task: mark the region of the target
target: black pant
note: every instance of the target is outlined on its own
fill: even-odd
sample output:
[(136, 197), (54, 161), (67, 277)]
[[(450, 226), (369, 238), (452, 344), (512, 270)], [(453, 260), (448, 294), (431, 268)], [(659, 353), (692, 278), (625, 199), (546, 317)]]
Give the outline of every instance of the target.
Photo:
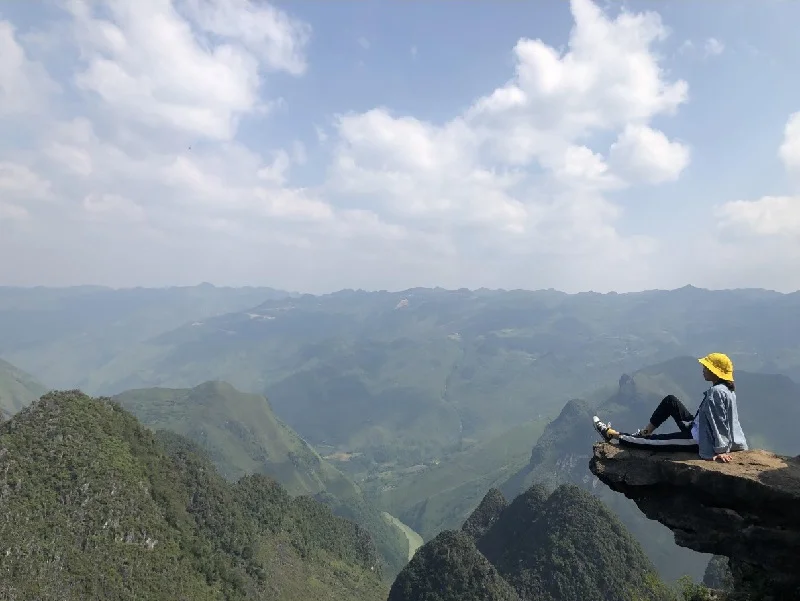
[(622, 432), (619, 437), (620, 446), (658, 451), (682, 451), (698, 453), (699, 449), (697, 442), (693, 440), (691, 433), (691, 427), (694, 417), (683, 404), (680, 400), (673, 395), (667, 395), (660, 403), (650, 418), (650, 423), (657, 428), (665, 422), (671, 416), (679, 428), (678, 432), (667, 434), (654, 434), (648, 437), (636, 436)]
[(690, 431), (692, 422), (694, 417), (680, 400), (673, 395), (667, 395), (660, 403), (650, 418), (650, 423), (656, 428), (660, 427), (668, 418), (672, 417), (680, 431)]

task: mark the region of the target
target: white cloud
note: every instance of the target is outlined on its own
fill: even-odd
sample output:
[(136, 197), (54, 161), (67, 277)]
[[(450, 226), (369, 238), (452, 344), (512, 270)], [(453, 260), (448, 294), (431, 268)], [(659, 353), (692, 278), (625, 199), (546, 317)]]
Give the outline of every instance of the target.
[[(800, 263), (800, 197), (796, 194), (769, 195), (753, 200), (736, 200), (723, 203), (715, 208), (715, 215), (718, 221), (717, 236), (714, 242), (718, 251), (714, 255), (716, 265), (737, 266), (733, 274), (729, 275), (724, 285), (738, 285), (738, 279), (747, 278), (749, 285), (783, 289), (797, 289), (800, 285), (800, 272), (793, 267)], [(784, 130), (784, 140), (779, 149), (778, 154), (788, 172), (796, 175), (800, 166), (800, 112), (790, 115)]]
[(48, 96), (59, 89), (40, 64), (28, 60), (23, 49), (16, 40), (14, 25), (6, 21), (0, 20), (0, 117), (17, 114), (39, 112), (45, 108)]
[(95, 93), (117, 114), (154, 127), (167, 127), (214, 139), (227, 140), (234, 136), (239, 118), (243, 115), (267, 107), (259, 99), (260, 67), (285, 70), (296, 75), (303, 72), (305, 64), (300, 53), (308, 34), (307, 29), (268, 5), (258, 8), (251, 1), (216, 2), (189, 0), (184, 2), (195, 19), (199, 32), (183, 18), (169, 0), (112, 1), (103, 5), (111, 17), (104, 18), (99, 4), (85, 0), (74, 0), (69, 4), (74, 20), (74, 33), (81, 49), (84, 68), (76, 74), (76, 83), (84, 90)]
[(787, 122), (784, 131), (784, 139), (779, 149), (779, 156), (787, 170), (791, 173), (800, 175), (800, 111), (791, 114)]
[(31, 216), (33, 210), (42, 208), (42, 201), (49, 203), (53, 199), (51, 182), (41, 176), (25, 165), (11, 161), (0, 161), (0, 226), (11, 221), (18, 222), (27, 221)]
[(650, 47), (653, 43), (664, 40), (668, 33), (655, 13), (634, 14), (623, 12), (612, 22), (589, 0), (572, 0), (571, 5), (576, 24), (570, 36), (569, 51), (563, 55), (540, 40), (521, 39), (513, 50), (517, 61), (516, 75), (512, 81), (476, 102), (469, 113), (470, 120), (483, 130), (502, 160), (523, 164), (547, 154), (554, 145), (564, 145), (565, 141), (579, 140), (593, 133), (617, 129), (631, 123), (644, 124), (658, 114), (673, 114), (688, 98), (688, 85), (684, 80), (668, 81)]
[(51, 197), (51, 186), (50, 182), (42, 178), (28, 167), (24, 165), (11, 162), (0, 162), (0, 192), (5, 198), (14, 197), (23, 197), (29, 199), (46, 199)]
[(724, 226), (745, 234), (754, 234), (758, 236), (792, 236), (800, 245), (800, 197), (784, 196), (766, 196), (756, 201), (745, 201), (741, 200), (728, 202), (718, 208), (717, 214), (723, 221)]
[(656, 184), (676, 180), (690, 162), (690, 151), (688, 147), (678, 142), (671, 142), (664, 133), (643, 125), (627, 125), (610, 149), (610, 161), (617, 171), (630, 181)]
[(282, 70), (299, 76), (305, 72), (307, 65), (304, 53), (312, 32), (309, 25), (290, 16), (285, 12), (267, 3), (250, 0), (182, 0), (182, 4), (186, 5), (189, 13), (203, 30), (242, 44), (260, 59), (262, 65), (277, 70)]
[[(673, 181), (690, 161), (688, 149), (651, 126), (656, 117), (673, 115), (688, 99), (688, 83), (666, 73), (654, 48), (669, 35), (657, 14), (622, 12), (612, 20), (589, 0), (571, 0), (575, 24), (564, 52), (535, 39), (520, 39), (513, 48), (514, 70), (507, 81), (441, 122), (426, 121), (382, 107), (337, 115), (332, 130), (315, 129), (322, 149), (308, 149), (291, 134), (287, 143), (270, 143), (268, 127), (240, 132), (242, 118), (264, 112), (279, 95), (273, 84), (273, 70), (300, 77), (309, 71), (305, 55), (311, 28), (266, 3), (243, 0), (155, 0), (98, 2), (73, 0), (70, 5), (71, 50), (79, 50), (79, 61), (66, 81), (82, 103), (76, 112), (41, 123), (31, 161), (14, 162), (0, 147), (0, 160), (20, 166), (12, 181), (26, 190), (45, 180), (59, 202), (51, 215), (35, 214), (39, 240), (59, 239), (70, 266), (49, 271), (45, 263), (23, 271), (56, 281), (92, 279), (102, 283), (171, 283), (200, 280), (265, 282), (298, 289), (424, 285), (546, 285), (600, 289), (640, 287), (657, 244), (649, 237), (622, 234), (616, 229), (623, 210), (606, 195), (625, 186)], [(28, 90), (39, 99), (54, 90), (25, 82), (47, 82), (45, 71), (27, 58), (12, 29), (2, 44), (17, 49), (9, 90)], [(332, 152), (324, 178), (311, 185), (297, 175), (320, 161), (314, 151)], [(28, 205), (4, 199), (6, 213), (26, 211)], [(12, 249), (9, 237), (0, 237), (0, 255)], [(93, 245), (112, 248), (100, 261)], [(117, 256), (127, 264), (123, 274), (112, 260)], [(0, 280), (22, 277), (0, 269)]]
[(145, 213), (142, 207), (137, 203), (117, 194), (97, 194), (91, 193), (84, 198), (82, 205), (85, 211), (93, 219), (106, 220), (113, 220), (118, 219), (127, 223), (144, 221), (145, 217)]
[(357, 42), (361, 48), (365, 50), (369, 49), (371, 44), (370, 43), (368, 39), (362, 36), (360, 36), (357, 40)]
[[(341, 116), (337, 126), (339, 139), (330, 179), (341, 200), (368, 209), (437, 234), (463, 251), (466, 244), (479, 247), (483, 256), (551, 257), (530, 271), (552, 278), (596, 264), (625, 265), (632, 279), (641, 276), (635, 263), (656, 249), (652, 240), (640, 236), (622, 237), (613, 226), (621, 211), (601, 194), (628, 183), (609, 167), (601, 150), (590, 145), (595, 133), (623, 132), (612, 153), (616, 168), (639, 181), (654, 183), (675, 179), (690, 161), (687, 148), (645, 125), (658, 114), (673, 114), (688, 98), (688, 86), (683, 80), (669, 81), (650, 47), (668, 35), (657, 15), (622, 13), (613, 21), (587, 0), (574, 0), (571, 4), (576, 21), (567, 51), (562, 53), (538, 40), (521, 39), (514, 48), (515, 76), (505, 85), (477, 99), (465, 112), (440, 125), (424, 122), (409, 116), (396, 116), (383, 108)], [(601, 288), (609, 283), (599, 273), (592, 285)], [(655, 148), (644, 147), (654, 141)]]
[[(796, 246), (796, 251), (800, 254), (800, 195), (785, 195), (779, 196), (769, 195), (756, 200), (736, 200), (725, 203), (716, 208), (716, 214), (721, 220), (720, 226), (723, 231), (735, 233), (740, 235), (760, 237), (775, 236), (788, 238), (789, 244)], [(778, 150), (778, 156), (783, 163), (786, 170), (790, 175), (800, 175), (800, 110), (790, 115), (784, 128), (784, 139)]]
[(706, 57), (711, 56), (717, 56), (721, 55), (724, 51), (725, 45), (714, 37), (712, 37), (707, 39), (704, 45), (704, 51)]

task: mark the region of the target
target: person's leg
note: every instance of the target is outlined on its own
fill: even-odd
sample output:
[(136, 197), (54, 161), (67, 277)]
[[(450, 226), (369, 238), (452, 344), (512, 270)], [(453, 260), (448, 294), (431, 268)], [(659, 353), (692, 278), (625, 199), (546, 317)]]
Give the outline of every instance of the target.
[(673, 395), (666, 395), (662, 400), (653, 413), (647, 426), (639, 431), (642, 435), (648, 435), (663, 424), (668, 418), (672, 417), (679, 429), (683, 431), (688, 429), (687, 423), (692, 421), (694, 417), (680, 400)]
[(659, 434), (646, 437), (635, 436), (621, 433), (618, 437), (620, 447), (642, 449), (654, 451), (677, 452), (677, 451), (699, 453), (699, 447), (696, 441), (692, 438), (691, 432), (683, 431), (667, 434)]

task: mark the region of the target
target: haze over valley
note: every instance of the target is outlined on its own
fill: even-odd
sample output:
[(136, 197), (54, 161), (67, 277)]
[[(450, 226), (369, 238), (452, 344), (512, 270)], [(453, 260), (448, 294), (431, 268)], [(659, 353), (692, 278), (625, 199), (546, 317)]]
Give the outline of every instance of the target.
[[(753, 601), (800, 598), (800, 582), (792, 563), (800, 550), (800, 523), (791, 509), (800, 501), (800, 219), (800, 47), (792, 43), (800, 5), (786, 2), (614, 3), (580, 0), (515, 3), (277, 3), (260, 0), (61, 0), (51, 3), (0, 2), (0, 514), (0, 598), (15, 601)], [(620, 447), (593, 427), (594, 415), (625, 432), (642, 428), (661, 399), (675, 394), (693, 415), (709, 387), (697, 359), (717, 351), (734, 362), (736, 406), (749, 448), (709, 462), (692, 453), (656, 453)]]

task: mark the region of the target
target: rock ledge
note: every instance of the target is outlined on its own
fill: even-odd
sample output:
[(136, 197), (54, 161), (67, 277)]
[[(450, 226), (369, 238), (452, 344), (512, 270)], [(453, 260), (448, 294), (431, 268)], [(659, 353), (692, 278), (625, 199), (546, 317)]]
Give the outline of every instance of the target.
[(758, 598), (800, 599), (800, 458), (790, 458), (759, 450), (734, 453), (732, 462), (727, 464), (706, 461), (685, 453), (669, 453), (624, 449), (612, 444), (598, 443), (594, 447), (589, 469), (607, 486), (633, 500), (648, 518), (659, 521), (674, 532), (676, 544), (702, 552), (729, 557), (737, 591)]

